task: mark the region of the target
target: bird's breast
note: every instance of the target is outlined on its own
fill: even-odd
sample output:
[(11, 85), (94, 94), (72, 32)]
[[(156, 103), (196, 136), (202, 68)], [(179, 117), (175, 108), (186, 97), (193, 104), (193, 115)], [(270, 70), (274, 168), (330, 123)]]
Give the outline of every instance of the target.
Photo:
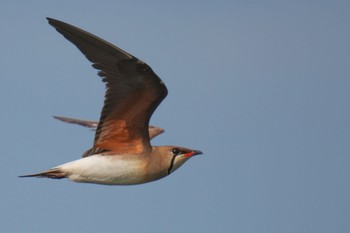
[(138, 184), (142, 183), (149, 182), (147, 172), (147, 159), (139, 158), (135, 155), (121, 156), (113, 156), (94, 155), (87, 157), (64, 164), (58, 167), (68, 174), (68, 178), (73, 181), (78, 182), (92, 183), (116, 185), (125, 185)]

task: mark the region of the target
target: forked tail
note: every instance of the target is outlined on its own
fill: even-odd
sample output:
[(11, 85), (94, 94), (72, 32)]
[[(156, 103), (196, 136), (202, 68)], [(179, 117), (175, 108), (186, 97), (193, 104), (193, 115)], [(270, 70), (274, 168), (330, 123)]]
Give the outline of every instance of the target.
[(63, 172), (58, 168), (54, 168), (43, 172), (34, 174), (18, 176), (22, 178), (25, 177), (33, 177), (44, 178), (48, 178), (57, 179), (66, 178), (67, 174)]

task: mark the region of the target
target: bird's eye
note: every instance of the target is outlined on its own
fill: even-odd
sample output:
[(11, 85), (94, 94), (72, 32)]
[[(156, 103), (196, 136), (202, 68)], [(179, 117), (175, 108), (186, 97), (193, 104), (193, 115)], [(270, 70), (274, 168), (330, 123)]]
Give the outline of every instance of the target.
[(181, 152), (182, 151), (178, 148), (173, 148), (172, 151), (173, 155), (179, 155)]

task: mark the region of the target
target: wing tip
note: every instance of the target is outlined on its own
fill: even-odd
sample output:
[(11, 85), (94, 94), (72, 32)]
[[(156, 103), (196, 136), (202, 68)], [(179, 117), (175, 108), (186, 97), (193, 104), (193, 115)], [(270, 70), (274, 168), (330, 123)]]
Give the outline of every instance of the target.
[(49, 17), (46, 17), (46, 19), (47, 19), (49, 24), (53, 25), (57, 22), (61, 22), (57, 20)]

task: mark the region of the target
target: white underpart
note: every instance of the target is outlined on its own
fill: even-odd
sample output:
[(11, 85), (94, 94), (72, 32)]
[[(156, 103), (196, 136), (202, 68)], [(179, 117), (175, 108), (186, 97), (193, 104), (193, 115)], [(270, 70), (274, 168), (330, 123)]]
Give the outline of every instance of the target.
[(188, 157), (184, 159), (183, 157), (181, 158), (180, 156), (176, 156), (175, 159), (173, 167), (170, 172), (171, 173), (173, 172), (183, 165), (190, 157)]
[(63, 171), (68, 173), (68, 178), (73, 181), (78, 182), (98, 183), (103, 184), (117, 184), (121, 185), (134, 184), (142, 183), (143, 177), (142, 171), (143, 169), (143, 163), (140, 162), (140, 160), (124, 160), (117, 156), (109, 156), (94, 155), (87, 157), (64, 164), (57, 167)]

